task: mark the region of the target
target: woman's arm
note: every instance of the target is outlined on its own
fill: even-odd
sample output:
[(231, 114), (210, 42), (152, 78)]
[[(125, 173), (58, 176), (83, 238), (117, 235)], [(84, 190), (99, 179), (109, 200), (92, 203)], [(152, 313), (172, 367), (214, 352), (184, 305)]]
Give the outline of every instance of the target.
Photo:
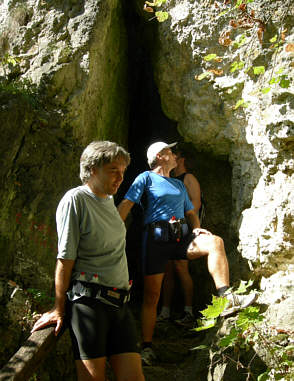
[(125, 221), (130, 211), (135, 203), (127, 199), (123, 199), (117, 207), (119, 213), (123, 221)]

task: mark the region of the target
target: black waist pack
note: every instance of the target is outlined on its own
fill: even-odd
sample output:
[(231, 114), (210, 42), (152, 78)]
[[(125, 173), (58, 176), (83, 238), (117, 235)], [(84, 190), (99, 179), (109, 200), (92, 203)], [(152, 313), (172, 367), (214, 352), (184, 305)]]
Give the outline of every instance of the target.
[(71, 289), (74, 294), (81, 297), (83, 296), (100, 299), (102, 298), (118, 307), (121, 307), (130, 300), (130, 290), (119, 289), (117, 288), (104, 286), (102, 285), (88, 282), (78, 281), (74, 281), (72, 284)]
[(165, 220), (154, 222), (148, 225), (148, 228), (152, 235), (154, 241), (161, 242), (181, 242), (184, 237), (188, 234), (189, 230), (187, 223), (185, 219), (172, 219), (169, 221), (163, 221)]

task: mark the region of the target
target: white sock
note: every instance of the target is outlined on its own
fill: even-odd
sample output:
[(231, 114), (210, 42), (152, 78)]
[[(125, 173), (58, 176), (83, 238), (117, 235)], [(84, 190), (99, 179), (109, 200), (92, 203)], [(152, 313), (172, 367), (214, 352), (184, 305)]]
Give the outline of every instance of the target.
[(193, 315), (193, 307), (191, 306), (185, 306), (184, 309), (184, 311), (190, 314), (191, 315)]
[(161, 310), (161, 311), (160, 315), (166, 317), (170, 317), (170, 307), (163, 306)]

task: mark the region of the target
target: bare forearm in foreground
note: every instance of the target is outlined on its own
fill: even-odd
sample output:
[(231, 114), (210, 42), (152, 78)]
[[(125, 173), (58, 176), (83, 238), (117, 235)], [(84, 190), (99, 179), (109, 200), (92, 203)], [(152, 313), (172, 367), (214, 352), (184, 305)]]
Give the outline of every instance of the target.
[(59, 332), (63, 323), (63, 319), (65, 311), (66, 293), (69, 287), (71, 278), (72, 269), (75, 261), (71, 260), (64, 260), (58, 259), (56, 264), (55, 279), (55, 303), (53, 309), (43, 314), (41, 318), (36, 322), (31, 332), (33, 332), (46, 326), (52, 324), (56, 324), (55, 332), (56, 336)]

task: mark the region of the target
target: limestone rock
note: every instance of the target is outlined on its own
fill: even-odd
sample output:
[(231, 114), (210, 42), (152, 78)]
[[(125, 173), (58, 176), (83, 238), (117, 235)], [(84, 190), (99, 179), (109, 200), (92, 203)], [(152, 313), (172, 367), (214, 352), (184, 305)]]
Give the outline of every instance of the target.
[[(220, 16), (221, 11), (227, 12), (231, 2), (191, 1), (169, 0), (163, 7), (169, 14), (169, 19), (158, 26), (159, 33), (157, 46), (154, 43), (154, 60), (155, 74), (163, 109), (167, 115), (178, 123), (178, 130), (185, 140), (193, 143), (197, 150), (228, 159), (232, 167), (232, 194), (233, 208), (230, 226), (239, 238), (238, 252), (250, 263), (253, 277), (264, 276), (268, 281), (263, 281), (264, 291), (263, 301), (269, 305), (277, 302), (272, 299), (267, 289), (273, 281), (279, 290), (280, 277), (276, 274), (290, 273), (283, 281), (288, 285), (280, 289), (282, 299), (287, 299), (293, 290), (293, 248), (294, 179), (293, 175), (294, 121), (294, 82), (292, 42), (294, 37), (293, 20), (293, 11), (289, 2), (260, 0), (246, 6), (254, 13), (256, 19), (265, 20), (270, 14), (271, 22), (266, 25), (262, 45), (257, 35), (251, 41), (251, 45), (239, 43), (246, 34), (243, 29), (232, 26), (242, 17), (241, 11), (235, 18), (228, 12)], [(241, 70), (232, 71), (232, 64), (241, 61), (257, 67), (265, 65), (263, 75), (248, 74)], [(277, 51), (265, 43), (275, 36), (280, 25), (283, 12), (288, 15), (283, 18), (283, 42)], [(247, 107), (235, 107), (238, 99), (242, 99)], [(199, 80), (199, 74), (208, 72), (207, 79)], [(210, 54), (215, 54), (216, 60), (204, 59)]]

